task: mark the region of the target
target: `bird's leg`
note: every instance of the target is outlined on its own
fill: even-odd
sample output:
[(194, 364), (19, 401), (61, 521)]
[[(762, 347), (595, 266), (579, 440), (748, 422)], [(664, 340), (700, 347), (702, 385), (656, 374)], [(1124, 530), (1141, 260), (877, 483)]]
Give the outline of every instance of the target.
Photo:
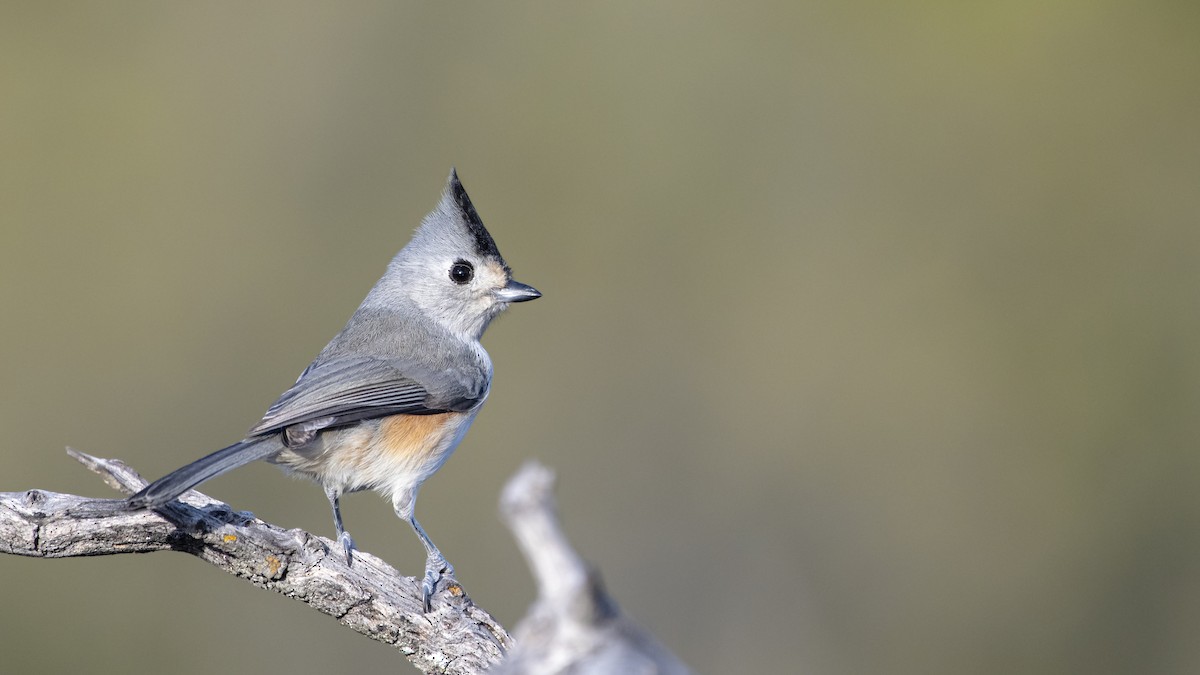
[(424, 578), (422, 582), (422, 596), (424, 612), (428, 613), (431, 609), (431, 598), (436, 589), (437, 584), (443, 575), (453, 576), (454, 569), (430, 539), (414, 516), (414, 510), (416, 491), (414, 490), (406, 493), (395, 502), (395, 510), (398, 516), (409, 523), (420, 539), (426, 550), (427, 556)]
[(352, 564), (352, 552), (355, 548), (353, 540), (349, 534), (344, 529), (342, 517), (340, 511), (340, 496), (341, 492), (335, 488), (326, 486), (324, 490), (332, 508), (335, 527), (338, 536), (338, 540), (343, 550), (346, 562), (348, 566)]

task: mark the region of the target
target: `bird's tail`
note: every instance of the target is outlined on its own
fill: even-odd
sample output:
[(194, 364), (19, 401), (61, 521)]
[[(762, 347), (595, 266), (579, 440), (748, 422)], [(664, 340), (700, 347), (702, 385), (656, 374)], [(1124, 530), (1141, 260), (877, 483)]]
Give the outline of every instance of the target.
[(176, 470), (153, 482), (125, 501), (130, 509), (155, 508), (165, 505), (196, 485), (249, 463), (272, 456), (281, 450), (282, 446), (276, 434), (262, 438), (242, 441), (208, 455)]

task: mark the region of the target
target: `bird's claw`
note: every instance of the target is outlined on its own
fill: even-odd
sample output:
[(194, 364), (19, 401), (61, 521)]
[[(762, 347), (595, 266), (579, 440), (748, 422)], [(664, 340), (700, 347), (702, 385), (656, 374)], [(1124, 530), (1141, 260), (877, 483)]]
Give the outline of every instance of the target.
[(443, 576), (453, 576), (455, 570), (446, 559), (440, 555), (432, 555), (427, 558), (425, 574), (422, 583), (422, 596), (424, 613), (429, 613), (431, 609), (431, 599), (436, 589), (438, 583)]
[(347, 566), (352, 566), (353, 552), (355, 549), (355, 544), (348, 532), (342, 532), (339, 538), (339, 542), (342, 548)]

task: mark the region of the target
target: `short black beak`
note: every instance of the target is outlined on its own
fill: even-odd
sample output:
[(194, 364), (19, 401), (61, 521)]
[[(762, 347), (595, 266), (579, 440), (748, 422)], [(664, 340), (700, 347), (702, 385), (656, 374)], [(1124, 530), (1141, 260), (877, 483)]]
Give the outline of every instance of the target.
[(506, 286), (496, 291), (495, 295), (500, 301), (508, 303), (524, 302), (536, 299), (543, 295), (533, 287), (510, 279)]

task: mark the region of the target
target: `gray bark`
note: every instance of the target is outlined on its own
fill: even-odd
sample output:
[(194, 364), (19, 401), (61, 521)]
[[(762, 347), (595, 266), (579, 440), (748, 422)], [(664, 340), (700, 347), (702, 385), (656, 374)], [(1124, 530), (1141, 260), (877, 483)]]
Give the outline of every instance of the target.
[[(31, 489), (22, 493), (0, 493), (0, 552), (48, 558), (176, 550), (196, 556), (241, 579), (301, 601), (370, 638), (395, 646), (423, 673), (479, 673), (500, 660), (512, 644), (512, 638), (490, 614), (474, 605), (455, 579), (445, 579), (439, 585), (432, 613), (423, 614), (420, 584), (369, 553), (358, 551), (351, 566), (347, 566), (340, 548), (328, 540), (297, 529), (284, 530), (193, 490), (158, 512), (124, 510), (121, 499), (101, 500)], [(104, 478), (111, 487), (129, 495), (145, 485), (145, 481), (126, 464), (71, 451), (71, 455)]]
[(506, 675), (522, 673), (544, 674), (601, 675), (609, 673), (683, 675), (689, 672), (686, 666), (647, 632), (622, 613), (603, 587), (599, 572), (581, 558), (570, 544), (561, 528), (553, 495), (554, 476), (549, 469), (531, 461), (507, 483), (501, 498), (501, 511), (534, 573), (538, 588), (538, 598), (515, 630), (517, 645), (494, 672)]
[[(475, 606), (455, 579), (445, 577), (439, 585), (430, 614), (423, 613), (419, 580), (402, 575), (372, 554), (358, 551), (348, 567), (337, 544), (298, 529), (283, 530), (193, 490), (156, 512), (126, 510), (121, 499), (103, 500), (37, 490), (0, 494), (0, 552), (48, 558), (175, 550), (194, 555), (250, 583), (298, 599), (368, 637), (397, 647), (421, 672), (463, 674), (484, 672), (515, 673), (687, 673), (686, 667), (622, 613), (601, 586), (599, 575), (576, 555), (560, 529), (551, 492), (553, 480), (549, 470), (532, 463), (523, 468), (506, 486), (501, 508), (537, 578), (539, 597), (518, 628), (519, 645), (489, 613)], [(119, 491), (131, 495), (146, 482), (126, 464), (69, 450), (70, 454)]]

